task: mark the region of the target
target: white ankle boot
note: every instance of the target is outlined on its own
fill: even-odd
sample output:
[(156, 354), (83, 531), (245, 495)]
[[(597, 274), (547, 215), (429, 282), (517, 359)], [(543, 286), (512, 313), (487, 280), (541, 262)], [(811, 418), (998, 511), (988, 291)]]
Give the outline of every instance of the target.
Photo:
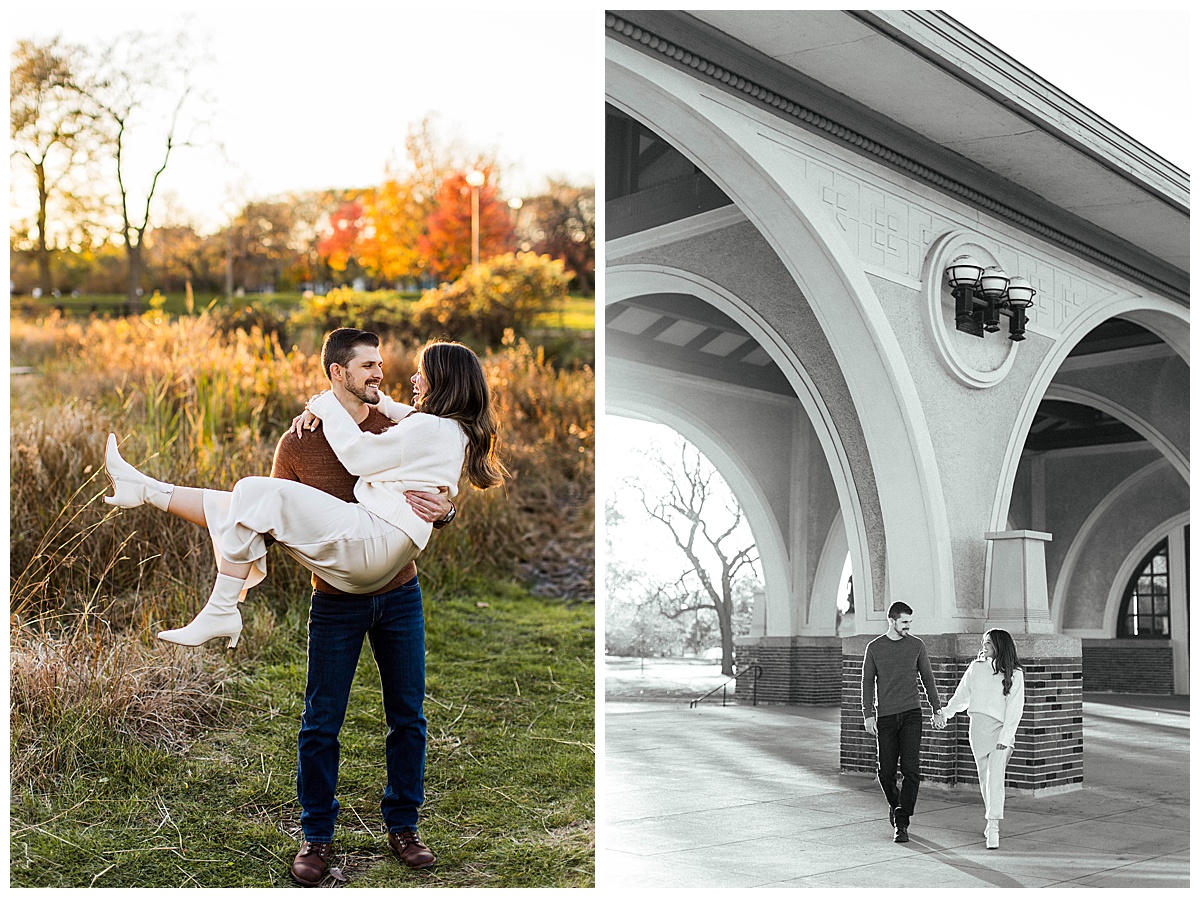
[(128, 508), (136, 507), (148, 503), (164, 511), (168, 509), (173, 486), (153, 479), (140, 472), (120, 456), (115, 435), (110, 432), (107, 442), (105, 456), (105, 471), (114, 489), (114, 497), (105, 496), (104, 500), (107, 504)]
[(985, 834), (986, 842), (986, 848), (991, 849), (997, 849), (999, 846), (999, 820), (989, 819), (986, 822)]
[(235, 648), (243, 625), (237, 602), (246, 580), (219, 574), (207, 604), (190, 624), (182, 628), (159, 632), (157, 636), (162, 640), (186, 646), (198, 646), (211, 639), (222, 637), (230, 637), (229, 648)]

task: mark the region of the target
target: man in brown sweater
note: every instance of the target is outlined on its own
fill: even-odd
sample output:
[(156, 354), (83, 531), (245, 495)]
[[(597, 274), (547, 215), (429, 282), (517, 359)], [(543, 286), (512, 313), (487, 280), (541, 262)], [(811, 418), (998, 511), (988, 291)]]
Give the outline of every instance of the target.
[[(341, 592), (313, 573), (305, 705), (298, 740), (297, 788), (305, 841), (289, 870), (295, 883), (314, 887), (324, 878), (332, 852), (332, 837), (339, 806), (335, 796), (340, 750), (339, 737), (364, 636), (368, 638), (379, 670), (387, 725), (386, 749), (387, 785), (381, 803), (390, 848), (411, 868), (428, 868), (436, 862), (433, 854), (417, 837), (417, 809), (423, 801), (426, 720), (423, 714), (424, 682), (424, 628), (421, 593), (415, 562), (409, 562), (377, 594), (355, 595)], [(344, 327), (327, 336), (321, 358), (335, 394), (358, 413), (352, 413), (364, 432), (381, 433), (394, 423), (375, 408), (383, 374), (376, 336)], [(290, 430), (277, 443), (271, 476), (303, 482), (348, 502), (357, 502), (353, 490), (358, 478), (345, 470), (319, 427), (300, 436)], [(408, 493), (409, 503), (420, 516), (439, 528), (454, 519), (455, 507), (445, 493)]]

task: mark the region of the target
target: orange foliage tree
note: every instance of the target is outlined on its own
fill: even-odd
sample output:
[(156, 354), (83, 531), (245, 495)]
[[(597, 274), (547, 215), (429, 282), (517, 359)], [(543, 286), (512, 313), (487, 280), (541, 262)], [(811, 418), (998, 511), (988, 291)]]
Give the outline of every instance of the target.
[[(426, 228), (419, 241), (419, 250), (435, 276), (444, 281), (455, 281), (472, 263), (472, 191), (463, 172), (453, 172), (443, 180), (435, 197), (434, 208), (426, 222)], [(479, 168), (486, 178), (479, 190), (479, 242), (481, 260), (515, 250), (515, 237), (508, 205), (501, 200), (493, 166)]]
[(345, 271), (350, 261), (357, 257), (357, 246), (363, 227), (363, 206), (360, 201), (354, 200), (342, 204), (331, 214), (329, 226), (317, 246), (318, 254), (333, 271)]
[(362, 205), (363, 226), (356, 249), (359, 263), (372, 276), (383, 281), (393, 281), (409, 278), (416, 278), (425, 273), (426, 263), (419, 249), (419, 243), (425, 222), (426, 211), (412, 182), (389, 178), (382, 185), (364, 193)]

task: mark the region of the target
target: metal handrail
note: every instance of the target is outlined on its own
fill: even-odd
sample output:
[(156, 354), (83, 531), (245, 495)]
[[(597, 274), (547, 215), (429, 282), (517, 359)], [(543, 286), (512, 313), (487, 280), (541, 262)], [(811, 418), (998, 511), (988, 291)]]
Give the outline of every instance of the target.
[(691, 701), (688, 707), (695, 708), (701, 702), (718, 691), (722, 690), (722, 707), (726, 706), (728, 685), (734, 682), (744, 674), (753, 671), (754, 675), (752, 682), (752, 705), (757, 706), (757, 683), (762, 675), (762, 667), (756, 664), (745, 668), (732, 676), (729, 680), (705, 694)]

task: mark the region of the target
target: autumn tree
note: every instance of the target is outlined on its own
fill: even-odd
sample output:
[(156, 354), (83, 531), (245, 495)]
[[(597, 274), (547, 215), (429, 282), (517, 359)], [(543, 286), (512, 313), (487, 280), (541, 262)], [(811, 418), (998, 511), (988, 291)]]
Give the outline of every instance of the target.
[[(457, 171), (445, 178), (437, 192), (433, 211), (429, 215), (419, 245), (420, 251), (429, 264), (434, 275), (445, 281), (453, 281), (468, 268), (472, 261), (472, 189), (467, 182), (465, 172)], [(479, 167), (485, 179), (479, 190), (479, 255), (481, 259), (503, 254), (515, 248), (513, 227), (507, 203), (501, 199), (494, 166)]]
[(739, 583), (754, 571), (759, 556), (753, 543), (743, 544), (741, 507), (711, 464), (687, 441), (678, 436), (671, 449), (648, 449), (644, 453), (649, 469), (657, 473), (653, 482), (667, 484), (665, 491), (650, 488), (646, 479), (635, 477), (628, 482), (638, 493), (644, 512), (665, 529), (687, 563), (682, 573), (666, 591), (669, 601), (661, 613), (672, 619), (710, 609), (717, 618), (722, 651), (722, 674), (733, 676), (735, 617), (739, 603)]
[(294, 233), (297, 229), (297, 212), (291, 203), (280, 200), (258, 200), (247, 203), (237, 215), (232, 223), (231, 241), (235, 256), (235, 269), (240, 283), (253, 289), (277, 288), (295, 256), (303, 250), (303, 245)]
[(420, 192), (415, 181), (389, 176), (382, 185), (364, 193), (361, 210), (362, 228), (357, 240), (358, 259), (364, 270), (379, 280), (393, 282), (404, 279), (418, 278), (425, 273), (426, 263), (419, 250), (420, 239), (425, 227), (426, 208), (420, 199)]
[(41, 291), (48, 296), (54, 288), (51, 270), (52, 245), (48, 235), (51, 207), (56, 198), (71, 201), (65, 186), (72, 172), (86, 156), (90, 119), (87, 107), (87, 98), (78, 81), (81, 48), (63, 43), (58, 37), (43, 43), (19, 39), (12, 54), (10, 74), (10, 133), (12, 158), (23, 161), (32, 172), (37, 189), (36, 239), (34, 248)]
[(214, 252), (213, 240), (205, 239), (191, 224), (181, 223), (157, 227), (147, 238), (146, 257), (147, 270), (157, 275), (157, 281), (167, 290), (179, 290), (189, 283), (194, 287), (211, 286), (215, 281), (220, 262), (219, 253)]
[(563, 260), (568, 270), (573, 273), (579, 290), (590, 294), (594, 289), (596, 227), (595, 186), (574, 186), (564, 181), (551, 179), (545, 193), (524, 200), (519, 213), (518, 240), (535, 252)]
[(193, 107), (204, 104), (196, 86), (195, 71), (200, 61), (184, 31), (168, 39), (135, 31), (117, 38), (98, 53), (86, 90), (97, 110), (97, 122), (102, 134), (118, 196), (115, 204), (119, 215), (119, 232), (126, 255), (128, 270), (128, 302), (133, 309), (140, 309), (144, 240), (151, 225), (155, 195), (175, 151), (196, 144), (203, 122), (193, 116)]
[(360, 235), (364, 225), (362, 201), (355, 199), (341, 203), (332, 213), (317, 244), (317, 252), (331, 270), (337, 272), (345, 272), (351, 263), (356, 257)]

